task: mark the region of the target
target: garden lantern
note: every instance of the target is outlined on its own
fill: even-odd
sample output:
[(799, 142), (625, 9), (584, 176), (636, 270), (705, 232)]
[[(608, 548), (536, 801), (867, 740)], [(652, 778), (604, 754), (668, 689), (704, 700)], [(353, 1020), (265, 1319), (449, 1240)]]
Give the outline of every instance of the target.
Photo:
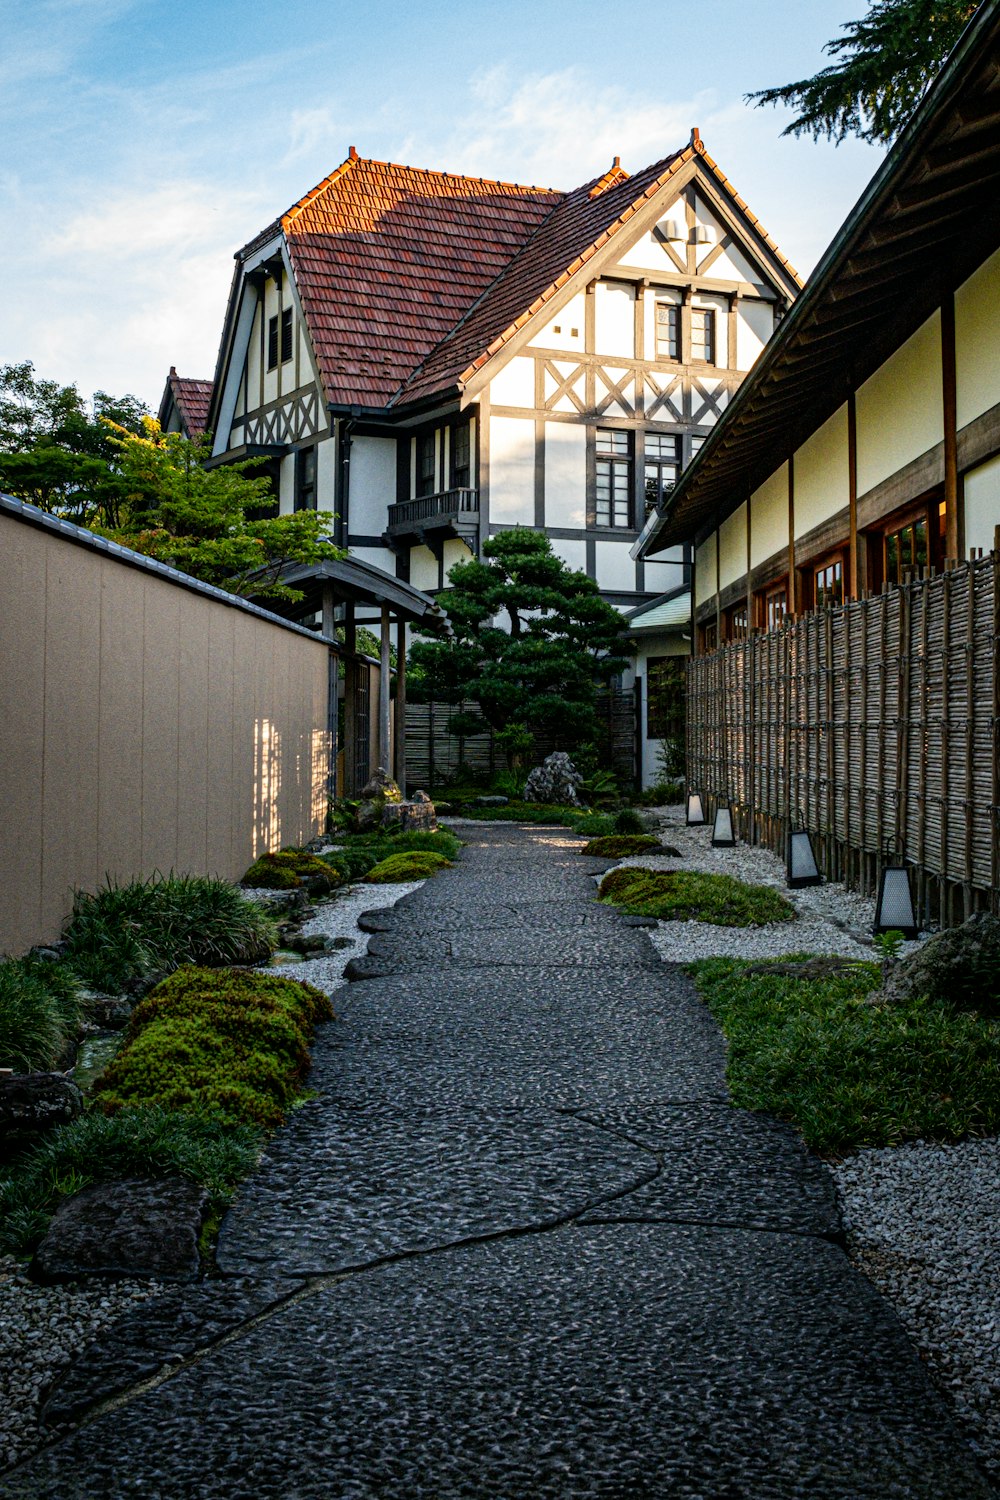
[(822, 877), (819, 871), (810, 835), (800, 814), (797, 820), (798, 826), (790, 829), (788, 836), (786, 866), (786, 883), (790, 890), (821, 884)]
[(734, 847), (736, 840), (734, 834), (731, 808), (727, 805), (720, 805), (716, 812), (712, 840), (712, 847)]
[(686, 820), (688, 825), (704, 825), (705, 819), (701, 793), (696, 792), (689, 792), (687, 798), (687, 816)]
[(905, 939), (912, 940), (918, 936), (909, 873), (894, 841), (889, 841), (886, 846), (885, 862), (881, 872), (873, 929), (875, 935), (894, 930), (901, 932)]

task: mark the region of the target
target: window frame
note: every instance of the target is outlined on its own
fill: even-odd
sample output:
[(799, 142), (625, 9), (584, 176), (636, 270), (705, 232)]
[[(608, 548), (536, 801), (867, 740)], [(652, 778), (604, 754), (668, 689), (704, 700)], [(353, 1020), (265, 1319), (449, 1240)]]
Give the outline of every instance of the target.
[[(449, 452), (449, 488), (454, 489), (471, 489), (473, 476), (472, 461), (472, 443), (471, 422), (453, 425), (450, 431)], [(466, 446), (466, 462), (460, 466), (456, 464), (456, 440), (461, 434)], [(466, 477), (463, 479), (458, 476), (464, 471)]]
[(848, 570), (845, 549), (841, 547), (830, 551), (820, 558), (815, 559), (808, 564), (808, 573), (810, 584), (810, 605), (813, 610), (818, 610), (826, 607), (827, 599), (820, 601), (818, 582), (819, 575), (839, 569), (839, 598), (835, 597), (829, 601), (832, 607), (842, 607), (847, 598), (847, 582)]
[[(684, 468), (684, 447), (682, 434), (651, 432), (647, 430), (644, 435), (643, 474), (643, 495), (645, 516), (649, 516), (674, 489)], [(674, 448), (674, 459), (665, 458), (661, 453), (650, 457), (650, 443), (670, 442)], [(650, 469), (656, 470), (657, 495), (650, 498)], [(674, 477), (667, 487), (663, 481), (664, 470), (674, 469)]]
[(293, 508), (296, 513), (311, 510), (318, 511), (318, 444), (312, 444), (295, 450), (295, 457)]
[[(635, 529), (634, 504), (634, 455), (635, 451), (634, 432), (619, 428), (597, 428), (595, 434), (594, 526), (598, 529), (618, 531)], [(602, 469), (606, 469), (608, 477), (607, 520), (601, 519), (600, 511), (602, 504), (599, 494), (602, 478)], [(619, 496), (623, 491), (625, 496), (625, 520), (615, 520), (619, 510)], [(601, 449), (601, 438), (613, 440), (607, 451)], [(620, 480), (624, 474), (624, 486)]]
[[(682, 358), (683, 338), (682, 330), (683, 304), (661, 297), (654, 300), (654, 359), (661, 362), (680, 363)], [(662, 325), (666, 330), (666, 336), (661, 342), (660, 333), (661, 324), (659, 314), (661, 309), (666, 309), (667, 317)], [(666, 345), (665, 353), (660, 344)]]
[[(690, 328), (691, 364), (702, 364), (712, 367), (716, 367), (717, 351), (717, 325), (716, 320), (717, 308), (690, 307)], [(703, 343), (706, 352), (704, 356), (695, 354), (695, 318), (705, 318), (704, 330), (705, 336)]]
[[(437, 431), (433, 429), (415, 435), (416, 454), (414, 485), (415, 489), (414, 498), (426, 498), (438, 493)], [(430, 459), (429, 466), (425, 468), (423, 460), (428, 454)]]
[(280, 326), (280, 364), (290, 363), (294, 356), (294, 326), (293, 309), (289, 306), (282, 308)]
[(279, 361), (279, 318), (277, 313), (268, 317), (266, 348), (267, 361), (266, 366), (268, 372), (277, 368)]

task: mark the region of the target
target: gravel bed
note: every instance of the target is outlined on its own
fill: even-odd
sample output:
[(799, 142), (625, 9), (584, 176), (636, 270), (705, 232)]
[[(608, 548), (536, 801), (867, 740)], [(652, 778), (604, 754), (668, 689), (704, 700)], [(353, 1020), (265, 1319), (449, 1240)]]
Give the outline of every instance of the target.
[(993, 1138), (946, 1145), (918, 1142), (891, 1148), (862, 1150), (833, 1168), (852, 1259), (891, 1303), (939, 1386), (950, 1395), (957, 1415), (992, 1482), (1000, 1487), (1000, 1242), (996, 1211), (1000, 1196), (1000, 1142)]
[(159, 1294), (162, 1289), (157, 1283), (122, 1281), (89, 1286), (43, 1287), (32, 1283), (16, 1259), (0, 1256), (0, 1469), (13, 1464), (52, 1436), (52, 1430), (40, 1433), (36, 1420), (39, 1400), (58, 1371), (106, 1326), (137, 1305)]
[(313, 914), (302, 927), (303, 936), (323, 935), (329, 939), (351, 939), (350, 944), (339, 947), (333, 952), (295, 962), (282, 962), (276, 966), (283, 976), (305, 981), (330, 994), (344, 983), (344, 971), (349, 960), (366, 954), (370, 935), (357, 929), (357, 919), (362, 912), (394, 906), (403, 897), (418, 889), (423, 882), (362, 884), (345, 887), (318, 903)]

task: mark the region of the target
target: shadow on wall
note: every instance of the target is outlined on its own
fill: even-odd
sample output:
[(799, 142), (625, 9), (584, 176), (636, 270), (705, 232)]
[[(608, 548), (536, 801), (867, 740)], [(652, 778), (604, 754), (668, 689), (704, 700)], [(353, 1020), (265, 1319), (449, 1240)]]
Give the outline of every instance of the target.
[[(288, 838), (297, 838), (302, 827), (323, 828), (326, 818), (330, 739), (327, 731), (317, 730), (300, 733), (295, 744), (289, 744), (288, 736), (270, 718), (259, 718), (254, 723), (252, 858), (281, 848)], [(300, 790), (301, 806), (283, 807), (283, 790), (286, 785)], [(288, 830), (289, 817), (295, 826)]]

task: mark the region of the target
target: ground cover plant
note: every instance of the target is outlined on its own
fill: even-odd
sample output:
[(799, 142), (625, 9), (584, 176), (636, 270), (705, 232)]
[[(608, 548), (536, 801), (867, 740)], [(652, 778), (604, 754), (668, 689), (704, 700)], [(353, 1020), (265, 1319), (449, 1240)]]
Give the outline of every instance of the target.
[(79, 1029), (81, 1005), (76, 979), (66, 965), (29, 957), (8, 959), (0, 964), (0, 1068), (13, 1068), (16, 1073), (30, 1073), (33, 1069), (53, 1069), (61, 1064)]
[(273, 853), (262, 854), (245, 872), (240, 883), (247, 888), (274, 889), (292, 889), (307, 887), (318, 894), (327, 893), (343, 882), (343, 878), (331, 865), (310, 852), (297, 848), (289, 848)]
[(691, 966), (697, 987), (727, 1037), (727, 1078), (736, 1106), (769, 1112), (798, 1126), (809, 1146), (824, 1153), (842, 1153), (855, 1147), (892, 1145), (910, 1139), (957, 1140), (969, 1135), (993, 1135), (1000, 1129), (1000, 1023), (922, 997), (903, 1003), (886, 1002), (876, 994), (882, 974), (878, 965), (859, 963), (825, 975), (804, 978), (731, 959), (705, 959)]
[(186, 963), (206, 965), (249, 964), (267, 961), (277, 944), (276, 928), (266, 913), (229, 882), (206, 877), (154, 875), (150, 880), (120, 885), (112, 882), (93, 895), (78, 891), (64, 935), (66, 961), (85, 984), (106, 992), (119, 990), (130, 981), (168, 971)]
[(667, 920), (696, 920), (723, 926), (760, 926), (794, 919), (794, 909), (779, 892), (771, 887), (746, 884), (730, 876), (688, 871), (665, 872), (633, 867), (622, 867), (610, 871), (601, 882), (598, 895), (601, 901), (620, 906), (630, 913)]
[(179, 1174), (196, 1181), (208, 1191), (211, 1213), (218, 1213), (230, 1199), (237, 1185), (255, 1169), (264, 1134), (258, 1127), (148, 1106), (126, 1109), (112, 1117), (91, 1109), (69, 1124), (58, 1127), (13, 1161), (0, 1167), (0, 1253), (22, 1254), (32, 1249), (40, 1239), (59, 1200), (99, 1181), (133, 1177), (152, 1177)]
[(656, 837), (645, 834), (617, 834), (590, 839), (580, 851), (583, 855), (619, 859), (632, 855), (649, 853), (662, 847)]
[(564, 806), (511, 800), (505, 806), (461, 806), (456, 815), (480, 821), (497, 821), (539, 825), (563, 826), (589, 836), (612, 834), (615, 830), (615, 817), (609, 814), (593, 812), (587, 809), (575, 809)]
[(427, 879), (445, 868), (450, 867), (451, 862), (439, 854), (429, 851), (415, 851), (392, 854), (375, 865), (362, 879), (362, 883), (378, 884), (417, 881)]
[(271, 1128), (282, 1122), (311, 1063), (308, 1048), (315, 1025), (333, 1015), (330, 1001), (319, 989), (276, 975), (185, 966), (160, 983), (134, 1009), (120, 1049), (94, 1088), (95, 1103), (108, 1114), (134, 1106), (156, 1104), (163, 1108), (206, 1115), (227, 1124), (255, 1124)]

